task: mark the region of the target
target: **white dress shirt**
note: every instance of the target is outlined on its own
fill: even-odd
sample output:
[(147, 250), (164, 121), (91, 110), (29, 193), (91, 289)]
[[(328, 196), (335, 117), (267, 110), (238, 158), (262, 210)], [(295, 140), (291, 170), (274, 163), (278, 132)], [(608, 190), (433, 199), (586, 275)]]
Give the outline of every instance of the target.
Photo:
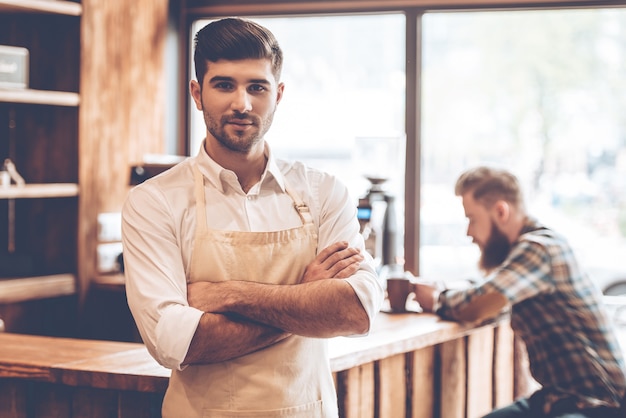
[(131, 190), (122, 210), (122, 234), (128, 303), (143, 340), (153, 357), (166, 368), (180, 369), (203, 311), (188, 306), (186, 290), (196, 223), (193, 173), (192, 168), (196, 163), (205, 178), (205, 195), (209, 228), (220, 230), (263, 232), (281, 230), (302, 226), (302, 222), (296, 211), (284, 209), (294, 205), (291, 198), (284, 190), (284, 176), (309, 207), (318, 231), (318, 252), (337, 241), (348, 241), (351, 246), (359, 248), (366, 258), (358, 272), (348, 279), (371, 321), (379, 310), (383, 300), (383, 289), (375, 271), (373, 260), (365, 250), (356, 215), (357, 209), (346, 188), (336, 177), (296, 162), (290, 162), (274, 159), (266, 142), (267, 168), (260, 181), (246, 194), (242, 189), (234, 172), (222, 168), (207, 155), (203, 144), (197, 156), (188, 158), (171, 169), (142, 183)]

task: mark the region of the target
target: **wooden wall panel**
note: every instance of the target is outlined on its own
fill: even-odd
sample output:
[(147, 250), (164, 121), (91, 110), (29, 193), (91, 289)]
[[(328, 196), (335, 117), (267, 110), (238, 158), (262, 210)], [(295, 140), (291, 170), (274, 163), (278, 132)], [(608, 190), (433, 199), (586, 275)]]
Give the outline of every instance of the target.
[(26, 396), (26, 390), (28, 382), (24, 381), (6, 380), (0, 379), (0, 417), (23, 418), (27, 418), (26, 412), (28, 403)]
[(440, 347), (441, 367), (440, 371), (441, 375), (440, 391), (441, 395), (441, 411), (440, 416), (447, 418), (464, 418), (466, 409), (466, 380), (467, 376), (466, 367), (466, 342), (464, 337), (441, 344)]
[(430, 346), (411, 353), (411, 369), (409, 387), (411, 399), (411, 418), (433, 418), (435, 415), (435, 406), (438, 401), (438, 393), (435, 389), (435, 358), (436, 346)]
[(155, 393), (128, 391), (121, 391), (110, 389), (99, 389), (87, 387), (73, 386), (31, 380), (9, 379), (0, 379), (0, 417), (7, 418), (51, 418), (56, 417), (91, 418), (161, 418), (161, 408), (163, 397), (163, 392)]
[(467, 418), (479, 418), (492, 410), (492, 393), (494, 338), (494, 332), (493, 328), (483, 328), (472, 334), (467, 337), (467, 410), (466, 414)]
[(118, 417), (118, 392), (113, 390), (95, 389), (88, 387), (77, 387), (72, 389), (73, 394), (72, 403), (72, 417), (105, 418)]
[(360, 382), (358, 396), (360, 400), (360, 404), (358, 418), (372, 418), (376, 417), (376, 397), (371, 395), (375, 393), (375, 367), (374, 363), (368, 363), (358, 367), (360, 375)]
[(379, 413), (378, 417), (383, 418), (397, 418), (406, 416), (407, 404), (406, 354), (398, 354), (378, 361), (378, 383)]
[(514, 378), (513, 374), (514, 368), (514, 336), (513, 331), (508, 323), (502, 323), (495, 331), (495, 345), (493, 373), (494, 374), (493, 407), (498, 408), (505, 406), (513, 402), (514, 398)]
[(119, 407), (118, 418), (160, 418), (163, 394), (145, 393), (134, 393), (120, 392), (118, 403)]
[(46, 383), (39, 383), (35, 384), (30, 384), (30, 388), (27, 392), (31, 411), (29, 417), (53, 418), (51, 417), (70, 417), (74, 416), (72, 410), (72, 395), (73, 389), (68, 387)]
[(168, 8), (168, 0), (82, 0), (83, 9), (81, 37), (81, 67), (79, 133), (80, 140), (79, 153), (80, 205), (79, 246), (79, 275), (83, 298), (86, 293), (87, 281), (95, 275), (96, 264), (97, 214), (103, 212), (119, 211), (128, 191), (129, 165), (141, 161), (145, 153), (162, 153), (164, 149), (165, 87), (164, 63)]
[(337, 386), (339, 409), (340, 418), (373, 418), (378, 416), (375, 409), (375, 382), (374, 363), (367, 363), (338, 373)]

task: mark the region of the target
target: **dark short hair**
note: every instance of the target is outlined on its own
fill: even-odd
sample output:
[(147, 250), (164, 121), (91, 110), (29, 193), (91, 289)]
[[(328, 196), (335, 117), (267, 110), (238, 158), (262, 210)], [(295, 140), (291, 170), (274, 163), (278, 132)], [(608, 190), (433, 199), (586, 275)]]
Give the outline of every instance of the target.
[(516, 176), (506, 170), (484, 166), (479, 166), (468, 170), (462, 173), (457, 180), (455, 187), (455, 193), (458, 197), (471, 192), (474, 199), (486, 207), (491, 207), (497, 200), (503, 200), (520, 209), (524, 208), (523, 196), (519, 181)]
[(208, 67), (209, 62), (216, 62), (221, 59), (230, 60), (255, 59), (269, 59), (272, 64), (272, 72), (277, 81), (280, 79), (283, 59), (282, 51), (273, 34), (266, 28), (249, 20), (238, 18), (226, 18), (209, 23), (196, 33), (194, 43), (194, 61), (196, 77), (201, 86)]

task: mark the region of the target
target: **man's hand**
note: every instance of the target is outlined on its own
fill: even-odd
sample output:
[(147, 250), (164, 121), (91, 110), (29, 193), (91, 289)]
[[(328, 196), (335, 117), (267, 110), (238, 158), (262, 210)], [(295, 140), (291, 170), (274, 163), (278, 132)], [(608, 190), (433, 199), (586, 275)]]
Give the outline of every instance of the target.
[(364, 257), (357, 248), (349, 247), (348, 242), (342, 241), (330, 245), (319, 253), (313, 261), (307, 265), (301, 283), (311, 282), (324, 279), (337, 278), (346, 278), (358, 271), (360, 264), (364, 259)]

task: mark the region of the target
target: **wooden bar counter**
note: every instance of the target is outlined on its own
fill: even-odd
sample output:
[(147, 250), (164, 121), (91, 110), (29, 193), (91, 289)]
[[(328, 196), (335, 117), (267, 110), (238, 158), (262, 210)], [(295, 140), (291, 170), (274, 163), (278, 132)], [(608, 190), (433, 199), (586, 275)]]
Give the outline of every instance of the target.
[[(514, 362), (513, 337), (506, 318), (478, 326), (444, 321), (434, 315), (421, 313), (391, 314), (380, 312), (368, 337), (340, 338), (330, 340), (331, 366), (336, 380), (341, 418), (393, 418), (410, 417), (477, 418), (495, 406), (512, 401), (514, 394)], [(161, 404), (170, 372), (156, 363), (142, 344), (119, 342), (57, 338), (5, 333), (0, 333), (0, 418), (58, 417), (135, 417), (159, 417)]]

